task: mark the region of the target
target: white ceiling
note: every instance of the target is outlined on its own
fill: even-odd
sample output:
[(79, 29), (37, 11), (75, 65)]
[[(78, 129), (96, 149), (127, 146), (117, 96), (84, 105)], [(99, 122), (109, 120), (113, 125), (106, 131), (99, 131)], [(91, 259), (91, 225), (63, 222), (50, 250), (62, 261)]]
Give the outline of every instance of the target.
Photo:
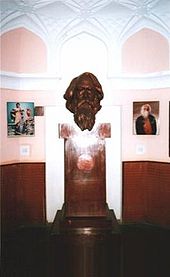
[(1, 32), (3, 33), (11, 29), (18, 27), (25, 27), (33, 31), (46, 40), (62, 40), (79, 33), (86, 32), (105, 40), (115, 40), (121, 42), (127, 39), (130, 35), (144, 27), (148, 27), (160, 32), (166, 37), (170, 39), (170, 0), (83, 0), (64, 0), (60, 1), (52, 0), (0, 0), (1, 8)]

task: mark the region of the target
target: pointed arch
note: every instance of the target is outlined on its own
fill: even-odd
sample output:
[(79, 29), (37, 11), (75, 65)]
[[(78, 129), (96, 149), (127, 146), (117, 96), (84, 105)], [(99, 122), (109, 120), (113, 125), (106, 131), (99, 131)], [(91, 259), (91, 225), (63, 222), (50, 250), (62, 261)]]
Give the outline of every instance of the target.
[(80, 32), (76, 34), (75, 34), (68, 39), (64, 41), (60, 47), (60, 52), (59, 52), (61, 68), (61, 73), (63, 70), (63, 66), (66, 70), (67, 66), (67, 59), (71, 67), (71, 63), (77, 71), (77, 73), (75, 72), (76, 75), (79, 71), (81, 73), (84, 71), (91, 71), (95, 74), (107, 75), (108, 52), (108, 47), (104, 41), (96, 36), (88, 32)]
[(20, 27), (9, 31), (2, 34), (1, 39), (1, 56), (2, 54), (1, 63), (1, 70), (5, 71), (9, 71), (19, 73), (39, 73), (46, 72), (47, 68), (47, 51), (46, 46), (44, 42), (38, 35), (27, 29), (22, 27)]
[(152, 30), (148, 28), (143, 28), (128, 38), (125, 42), (122, 47), (122, 71), (128, 73), (148, 73), (164, 71), (169, 70), (169, 44), (167, 39), (162, 35), (158, 32)]

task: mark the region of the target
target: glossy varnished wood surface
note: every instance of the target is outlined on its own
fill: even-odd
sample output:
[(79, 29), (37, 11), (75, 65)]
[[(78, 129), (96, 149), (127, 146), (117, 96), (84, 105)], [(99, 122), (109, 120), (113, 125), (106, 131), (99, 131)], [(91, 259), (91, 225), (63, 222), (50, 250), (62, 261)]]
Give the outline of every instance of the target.
[(123, 162), (123, 222), (147, 222), (153, 224), (159, 224), (163, 226), (170, 226), (170, 163), (147, 161), (136, 161), (132, 162)]
[(2, 228), (10, 228), (14, 225), (16, 226), (26, 224), (40, 223), (44, 223), (46, 219), (45, 196), (45, 163), (15, 163), (13, 164), (1, 165), (1, 210)]
[[(58, 211), (50, 233), (50, 248), (52, 259), (51, 258), (49, 268), (50, 272), (50, 276), (73, 277), (112, 277), (120, 276), (121, 268), (121, 243), (119, 226), (115, 217), (114, 212), (107, 209), (107, 217), (70, 217), (70, 218), (63, 216), (65, 215), (64, 211)], [(59, 248), (61, 252), (58, 252)]]
[[(18, 227), (15, 231), (11, 231), (5, 234), (1, 234), (1, 277), (74, 277), (73, 267), (76, 266), (77, 274), (80, 273), (79, 277), (83, 277), (83, 272), (87, 272), (90, 277), (100, 277), (104, 275), (103, 268), (108, 267), (106, 277), (170, 277), (169, 257), (170, 241), (170, 228), (169, 230), (156, 225), (146, 224), (120, 224), (121, 236), (121, 260), (117, 255), (117, 248), (119, 244), (119, 239), (115, 237), (114, 239), (104, 236), (93, 236), (94, 241), (90, 241), (87, 235), (83, 240), (81, 235), (76, 243), (75, 235), (65, 236), (67, 235), (59, 236), (51, 240), (51, 226), (47, 225), (34, 225)], [(120, 261), (121, 263), (121, 275), (113, 266), (114, 261), (118, 269)], [(94, 265), (94, 269), (89, 269), (88, 263)], [(77, 260), (76, 256), (77, 250), (81, 254)], [(69, 238), (73, 243), (69, 243)], [(117, 274), (112, 274), (114, 272)], [(87, 237), (87, 246), (86, 240)]]
[(110, 136), (110, 124), (101, 124), (95, 129), (90, 132), (89, 131), (85, 132), (77, 131), (74, 127), (67, 124), (61, 124), (60, 127), (60, 135), (65, 141), (64, 154), (65, 152), (65, 212), (67, 217), (79, 216), (83, 216), (87, 217), (92, 216), (106, 216), (106, 177), (105, 154), (105, 138)]

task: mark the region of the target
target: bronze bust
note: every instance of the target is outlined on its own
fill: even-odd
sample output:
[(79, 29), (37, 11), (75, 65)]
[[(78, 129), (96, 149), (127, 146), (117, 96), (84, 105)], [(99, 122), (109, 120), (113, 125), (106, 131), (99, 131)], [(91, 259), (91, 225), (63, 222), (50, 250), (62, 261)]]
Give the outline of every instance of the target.
[(72, 80), (64, 95), (64, 99), (68, 100), (67, 101), (66, 104), (66, 108), (74, 114), (74, 120), (81, 130), (84, 131), (85, 129), (92, 130), (93, 127), (95, 123), (95, 116), (96, 114), (101, 108), (100, 102), (103, 98), (103, 94), (102, 87), (99, 82), (97, 78), (92, 73), (86, 72), (85, 72)]

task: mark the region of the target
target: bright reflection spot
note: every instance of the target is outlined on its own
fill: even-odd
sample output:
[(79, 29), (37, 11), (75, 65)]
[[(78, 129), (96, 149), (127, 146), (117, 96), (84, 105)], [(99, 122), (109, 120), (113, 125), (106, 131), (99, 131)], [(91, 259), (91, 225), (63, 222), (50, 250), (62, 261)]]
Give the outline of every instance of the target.
[(95, 135), (89, 134), (89, 135), (87, 134), (83, 135), (85, 134), (81, 134), (73, 137), (73, 142), (80, 148), (86, 148), (90, 146), (95, 145), (97, 143), (98, 139)]
[(86, 235), (91, 235), (92, 231), (91, 228), (86, 227), (86, 228), (83, 229), (83, 233)]

